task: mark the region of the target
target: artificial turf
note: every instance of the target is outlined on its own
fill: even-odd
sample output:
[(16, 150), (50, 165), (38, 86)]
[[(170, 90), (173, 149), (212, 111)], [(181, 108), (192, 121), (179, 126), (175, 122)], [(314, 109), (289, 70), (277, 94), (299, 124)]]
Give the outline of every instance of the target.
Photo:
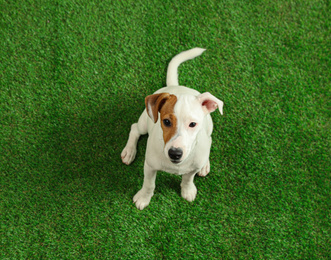
[[(329, 259), (330, 255), (330, 35), (330, 2), (321, 0), (193, 1), (90, 1), (1, 1), (0, 6), (0, 223), (0, 259), (7, 259), (283, 259)], [(180, 177), (162, 173), (158, 174), (155, 194), (149, 206), (143, 211), (137, 210), (131, 200), (142, 184), (146, 137), (140, 138), (136, 160), (129, 167), (121, 163), (120, 154), (126, 143), (131, 124), (136, 122), (144, 107), (144, 97), (165, 85), (166, 67), (171, 58), (178, 53), (194, 47), (200, 47), (208, 49), (202, 56), (184, 64), (179, 69), (179, 83), (203, 92), (208, 91), (225, 102), (224, 116), (213, 112), (214, 128), (211, 156), (211, 172), (207, 177), (194, 179), (199, 193), (192, 204), (180, 197)]]

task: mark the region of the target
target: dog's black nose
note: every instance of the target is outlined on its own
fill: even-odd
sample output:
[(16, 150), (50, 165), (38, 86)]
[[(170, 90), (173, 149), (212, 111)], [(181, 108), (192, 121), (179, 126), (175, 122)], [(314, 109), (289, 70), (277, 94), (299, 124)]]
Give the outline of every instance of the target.
[(179, 163), (179, 161), (181, 158), (183, 154), (183, 153), (182, 149), (178, 148), (175, 148), (173, 147), (169, 149), (168, 154), (172, 162), (177, 163)]

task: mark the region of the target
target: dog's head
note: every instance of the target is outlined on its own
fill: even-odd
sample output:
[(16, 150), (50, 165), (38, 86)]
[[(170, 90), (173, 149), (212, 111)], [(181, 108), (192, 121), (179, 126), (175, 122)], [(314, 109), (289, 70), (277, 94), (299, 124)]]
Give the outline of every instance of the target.
[(160, 122), (163, 133), (164, 147), (164, 151), (166, 156), (172, 163), (179, 164), (183, 162), (189, 155), (196, 142), (196, 138), (202, 127), (206, 115), (214, 111), (218, 108), (222, 115), (223, 102), (207, 92), (198, 96), (188, 95), (175, 95), (166, 93), (154, 94), (146, 97), (145, 101), (147, 114), (156, 124), (160, 115)]

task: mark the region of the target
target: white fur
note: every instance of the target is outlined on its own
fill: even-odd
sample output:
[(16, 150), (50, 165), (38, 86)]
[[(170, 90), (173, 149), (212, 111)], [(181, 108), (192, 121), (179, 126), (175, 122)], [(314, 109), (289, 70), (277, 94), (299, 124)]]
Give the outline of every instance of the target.
[[(181, 190), (182, 197), (189, 201), (193, 201), (197, 195), (197, 190), (193, 182), (196, 172), (201, 176), (207, 175), (210, 170), (209, 156), (211, 143), (211, 134), (213, 129), (213, 125), (210, 113), (218, 107), (222, 113), (223, 102), (208, 93), (201, 94), (197, 91), (183, 86), (178, 86), (177, 68), (183, 62), (199, 55), (206, 49), (195, 48), (179, 54), (173, 58), (168, 67), (167, 83), (167, 87), (158, 90), (154, 93), (169, 93), (177, 96), (177, 101), (174, 110), (177, 120), (177, 133), (164, 145), (162, 129), (160, 123), (160, 115), (156, 123), (150, 118), (145, 110), (140, 117), (137, 123), (132, 125), (128, 141), (121, 154), (123, 163), (129, 164), (134, 160), (136, 153), (136, 146), (140, 135), (149, 133), (146, 152), (144, 170), (144, 181), (142, 189), (134, 196), (133, 200), (136, 204), (136, 207), (141, 210), (149, 204), (155, 188), (155, 180), (157, 171), (165, 171), (173, 174), (182, 175)], [(171, 147), (180, 148), (184, 151), (180, 163), (176, 164), (172, 163), (169, 157), (168, 152)], [(201, 104), (207, 100), (210, 100), (209, 110)], [(189, 124), (195, 121), (196, 127), (190, 129)], [(151, 106), (147, 107), (151, 112)]]
[(174, 57), (171, 61), (168, 66), (167, 75), (166, 85), (169, 86), (177, 86), (179, 85), (178, 81), (178, 77), (177, 70), (180, 64), (184, 62), (185, 61), (189, 60), (201, 55), (206, 49), (198, 48), (194, 48), (187, 51), (182, 52)]

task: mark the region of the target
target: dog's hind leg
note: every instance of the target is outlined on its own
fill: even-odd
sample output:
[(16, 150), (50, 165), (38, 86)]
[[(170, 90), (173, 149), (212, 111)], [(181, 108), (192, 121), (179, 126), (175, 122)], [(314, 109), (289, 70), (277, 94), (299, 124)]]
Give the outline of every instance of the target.
[(198, 172), (198, 176), (203, 177), (207, 175), (210, 171), (210, 162), (208, 158), (208, 161), (206, 165), (199, 171), (201, 172)]
[(137, 123), (132, 124), (131, 129), (127, 143), (121, 154), (122, 161), (123, 163), (128, 165), (135, 159), (136, 153), (136, 148), (140, 135), (148, 134), (147, 133), (147, 119), (148, 117), (146, 112), (144, 111), (140, 117)]

